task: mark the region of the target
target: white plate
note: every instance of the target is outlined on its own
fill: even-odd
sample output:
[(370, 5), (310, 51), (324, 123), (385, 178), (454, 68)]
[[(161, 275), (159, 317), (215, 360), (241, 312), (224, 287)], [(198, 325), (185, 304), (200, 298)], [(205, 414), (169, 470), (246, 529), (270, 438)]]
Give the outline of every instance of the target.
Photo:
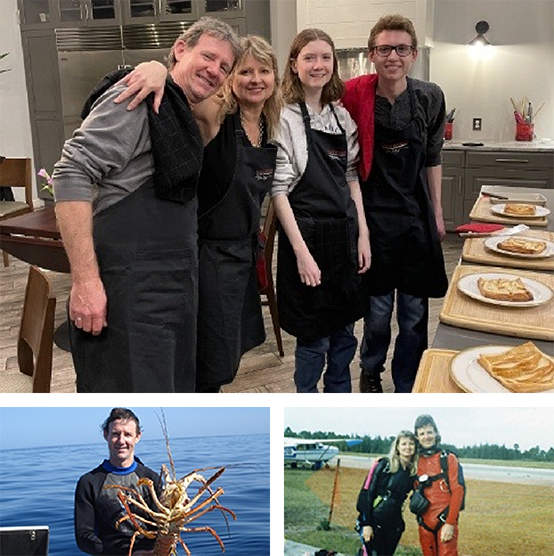
[[(504, 255), (517, 257), (534, 259), (539, 258), (546, 258), (552, 256), (554, 253), (554, 243), (543, 239), (524, 236), (492, 236), (485, 239), (484, 246), (491, 250)], [(504, 250), (498, 247), (498, 244), (510, 237), (515, 237), (521, 239), (536, 241), (540, 241), (546, 243), (546, 248), (541, 253), (535, 254), (531, 254), (517, 253)]]
[(491, 205), (490, 208), (491, 212), (505, 216), (524, 219), (531, 218), (539, 218), (544, 217), (550, 214), (550, 210), (544, 207), (540, 206), (535, 206), (536, 211), (534, 215), (518, 215), (510, 214), (505, 212), (506, 202), (501, 204)]
[[(457, 285), (458, 289), (468, 296), (477, 300), (491, 304), (509, 307), (533, 307), (546, 303), (553, 297), (554, 293), (548, 286), (536, 280), (514, 274), (502, 273), (477, 273), (464, 276), (458, 280)], [(520, 278), (525, 286), (533, 295), (533, 300), (516, 302), (491, 299), (482, 295), (478, 287), (477, 282), (479, 278), (488, 279), (499, 279), (499, 278), (512, 280)]]
[[(483, 393), (513, 393), (494, 378), (478, 363), (478, 359), (481, 354), (489, 354), (494, 355), (502, 353), (514, 346), (504, 346), (492, 345), (490, 346), (480, 346), (464, 350), (457, 354), (451, 361), (450, 373), (452, 378), (460, 388), (468, 392)], [(548, 390), (540, 393), (552, 393), (554, 390)]]

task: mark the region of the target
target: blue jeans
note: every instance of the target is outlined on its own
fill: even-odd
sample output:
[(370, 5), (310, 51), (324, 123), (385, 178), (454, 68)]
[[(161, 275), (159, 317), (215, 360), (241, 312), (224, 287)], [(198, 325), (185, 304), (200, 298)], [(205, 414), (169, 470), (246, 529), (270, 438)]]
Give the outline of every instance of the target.
[[(428, 299), (411, 296), (397, 291), (397, 318), (399, 333), (396, 339), (392, 364), (392, 376), (396, 392), (411, 392), (421, 357), (428, 344)], [(363, 372), (370, 374), (383, 372), (387, 354), (391, 339), (391, 321), (394, 304), (394, 291), (388, 294), (380, 296), (370, 296), (370, 306), (364, 318), (364, 332), (360, 352), (361, 365)]]
[(317, 385), (324, 370), (325, 365), (327, 361), (327, 369), (324, 375), (324, 393), (351, 393), (351, 385), (350, 364), (356, 352), (357, 340), (354, 334), (354, 323), (328, 336), (311, 341), (305, 341), (300, 338), (297, 339), (295, 358), (295, 370), (294, 379), (297, 391), (303, 393), (317, 393)]

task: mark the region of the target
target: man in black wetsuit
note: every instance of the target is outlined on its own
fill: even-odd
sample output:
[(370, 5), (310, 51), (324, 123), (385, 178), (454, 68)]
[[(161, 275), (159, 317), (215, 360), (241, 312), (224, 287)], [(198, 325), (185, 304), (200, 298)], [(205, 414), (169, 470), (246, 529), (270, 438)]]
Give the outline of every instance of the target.
[[(131, 538), (135, 530), (129, 520), (124, 521), (116, 528), (116, 521), (124, 515), (124, 510), (117, 497), (118, 488), (103, 488), (107, 485), (118, 485), (137, 488), (151, 507), (151, 497), (145, 486), (137, 487), (139, 479), (144, 477), (152, 480), (159, 495), (161, 488), (161, 480), (158, 474), (145, 466), (135, 455), (135, 447), (141, 437), (140, 423), (137, 417), (130, 409), (114, 408), (102, 426), (104, 437), (108, 444), (109, 456), (100, 466), (81, 477), (77, 485), (75, 496), (75, 534), (78, 547), (84, 552), (95, 555), (119, 556), (128, 554)], [(152, 554), (153, 540), (137, 537), (134, 547), (133, 556), (144, 556)]]

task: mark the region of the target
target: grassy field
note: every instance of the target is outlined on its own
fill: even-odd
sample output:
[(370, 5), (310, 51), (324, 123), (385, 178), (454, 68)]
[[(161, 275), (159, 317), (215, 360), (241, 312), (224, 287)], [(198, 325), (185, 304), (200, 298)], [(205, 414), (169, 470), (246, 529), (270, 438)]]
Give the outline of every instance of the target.
[[(554, 552), (554, 487), (544, 487), (470, 480), (467, 484), (466, 509), (460, 515), (460, 530), (459, 553), (464, 556), (552, 556)], [(335, 472), (334, 468), (315, 471), (285, 469), (285, 537), (291, 540), (352, 555), (356, 554), (360, 544), (359, 537), (353, 529), (357, 515), (355, 505), (358, 493), (366, 474), (366, 470), (342, 468), (340, 472), (338, 501), (333, 511), (329, 530), (326, 531)], [(396, 555), (401, 556), (420, 556), (421, 552), (418, 546), (417, 524), (414, 517), (406, 507), (404, 514), (407, 527)]]
[[(463, 458), (461, 463), (468, 463), (486, 465), (512, 467), (518, 467), (542, 469), (554, 469), (554, 462), (540, 462), (524, 460), (492, 460), (467, 458)], [(371, 459), (381, 457), (382, 457), (386, 454), (371, 454), (347, 452), (340, 452), (339, 455), (354, 456), (366, 457)]]

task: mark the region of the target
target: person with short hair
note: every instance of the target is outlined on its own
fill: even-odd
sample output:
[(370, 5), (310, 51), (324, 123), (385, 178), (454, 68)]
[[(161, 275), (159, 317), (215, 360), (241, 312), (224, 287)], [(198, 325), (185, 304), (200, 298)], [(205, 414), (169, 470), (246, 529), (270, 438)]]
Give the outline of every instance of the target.
[[(108, 445), (109, 458), (104, 460), (102, 464), (79, 479), (75, 494), (75, 537), (79, 549), (89, 554), (111, 556), (128, 555), (130, 542), (135, 530), (130, 521), (126, 520), (117, 525), (117, 521), (126, 514), (117, 496), (118, 488), (104, 488), (112, 485), (136, 488), (152, 509), (156, 508), (146, 485), (138, 485), (140, 478), (147, 478), (154, 482), (156, 492), (159, 496), (162, 487), (159, 475), (144, 465), (135, 454), (135, 448), (141, 438), (141, 429), (139, 419), (129, 408), (113, 408), (102, 426), (103, 436)], [(151, 553), (155, 541), (138, 536), (134, 545), (133, 556), (145, 556)], [(140, 515), (141, 511), (133, 506), (132, 512)]]
[(393, 556), (405, 528), (405, 523), (402, 516), (402, 508), (408, 494), (413, 488), (416, 476), (418, 458), (416, 438), (411, 431), (401, 430), (391, 445), (388, 456), (378, 460), (367, 478), (358, 498), (357, 507), (359, 514), (358, 521), (362, 538), (366, 552), (364, 556)]
[(441, 201), (441, 154), (445, 116), (445, 96), (438, 85), (407, 76), (418, 56), (417, 37), (412, 22), (400, 14), (381, 17), (372, 29), (368, 41), (369, 59), (375, 66), (375, 74), (361, 76), (348, 81), (342, 101), (358, 125), (361, 154), (358, 170), (371, 243), (372, 265), (366, 276), (370, 295), (370, 306), (364, 318), (364, 332), (360, 352), (361, 377), (359, 389), (363, 392), (382, 392), (381, 378), (391, 340), (391, 321), (395, 300), (399, 330), (395, 343), (392, 365), (392, 376), (396, 392), (411, 392), (421, 356), (428, 343), (428, 297), (444, 297), (448, 285), (440, 243), (445, 235)]
[(419, 444), (419, 458), (417, 472), (419, 485), (423, 485), (423, 494), (429, 502), (428, 507), (418, 517), (420, 542), (424, 556), (458, 556), (457, 544), (458, 540), (458, 519), (464, 496), (464, 489), (459, 480), (459, 462), (457, 457), (451, 452), (446, 455), (448, 463), (448, 478), (444, 477), (441, 461), (442, 448), (440, 446), (441, 437), (436, 424), (432, 416), (425, 414), (417, 417), (414, 426), (414, 432)]
[(123, 84), (111, 87), (92, 103), (90, 113), (71, 139), (67, 141), (53, 173), (57, 219), (70, 263), (73, 282), (69, 301), (70, 339), (79, 392), (194, 392), (196, 380), (196, 325), (198, 298), (197, 223), (197, 184), (203, 153), (202, 135), (191, 111), (196, 105), (216, 92), (232, 70), (239, 50), (238, 39), (228, 23), (203, 17), (180, 36), (172, 48), (166, 92), (158, 114), (144, 104), (131, 113), (126, 103), (114, 104), (114, 100), (124, 88)]

